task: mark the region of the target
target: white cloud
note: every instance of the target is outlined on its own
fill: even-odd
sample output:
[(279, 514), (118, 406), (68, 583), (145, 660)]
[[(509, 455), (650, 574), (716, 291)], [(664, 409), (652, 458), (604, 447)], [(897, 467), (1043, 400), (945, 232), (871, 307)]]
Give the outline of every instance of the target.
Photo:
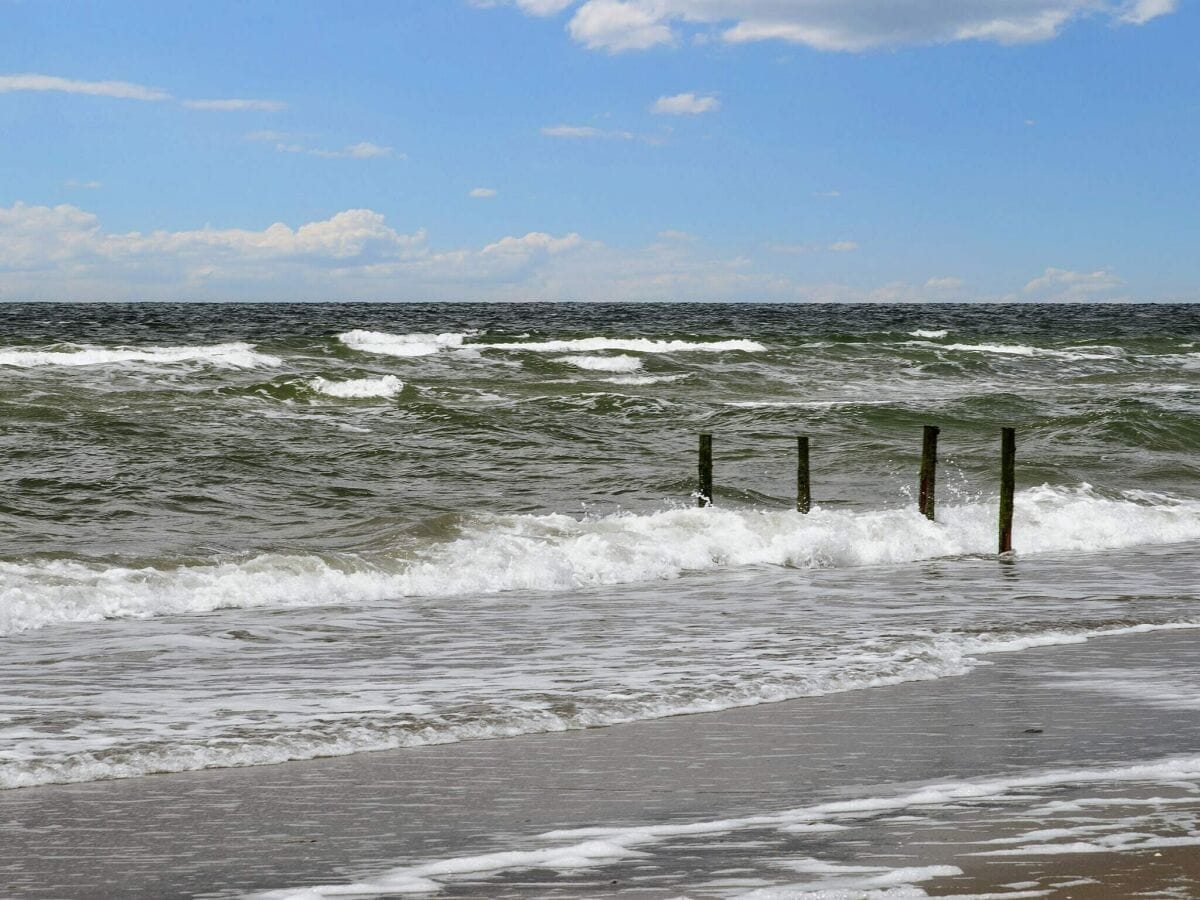
[(647, 49), (656, 45), (673, 43), (674, 35), (668, 22), (672, 16), (654, 2), (636, 3), (623, 0), (587, 0), (575, 13), (568, 25), (568, 31), (575, 40), (592, 49), (603, 49), (612, 52)]
[(1099, 295), (1110, 294), (1125, 284), (1123, 280), (1107, 269), (1085, 272), (1049, 267), (1039, 276), (1029, 281), (1024, 288), (1024, 293), (1038, 299), (1054, 301), (1095, 300)]
[(963, 279), (952, 276), (936, 276), (928, 279), (925, 283), (925, 288), (935, 291), (953, 291), (958, 290), (964, 287), (965, 283)]
[(670, 229), (659, 232), (657, 236), (661, 239), (671, 241), (689, 241), (693, 240), (693, 236), (689, 233), (685, 231), (673, 229)]
[[(363, 159), (396, 156), (401, 159), (407, 158), (402, 154), (397, 155), (393, 148), (379, 145), (369, 142), (361, 142), (356, 144), (349, 145), (339, 150), (309, 147), (305, 145), (293, 143), (277, 143), (276, 148), (279, 152), (301, 154), (325, 158), (344, 158)], [(270, 138), (252, 137), (251, 139), (261, 140)], [(258, 134), (271, 134), (269, 131)]]
[(481, 199), (487, 199), (495, 197), (498, 193), (495, 189), (483, 187), (476, 187), (469, 192), (468, 196), (472, 198)]
[(829, 190), (827, 191), (817, 192), (813, 194), (816, 197), (828, 199), (834, 199), (840, 197), (840, 191), (836, 190)]
[(94, 180), (84, 181), (74, 179), (70, 179), (63, 183), (65, 188), (76, 189), (95, 190), (103, 187), (102, 182)]
[[(557, 14), (573, 4), (576, 0), (511, 0), (511, 3), (531, 16), (547, 17)], [(489, 8), (505, 4), (505, 0), (470, 0), (472, 5), (483, 8)]]
[(1051, 40), (1073, 21), (1094, 16), (1117, 24), (1140, 25), (1178, 9), (1178, 0), (957, 0), (948, 3), (929, 0), (581, 0), (570, 2), (519, 0), (514, 4), (532, 14), (547, 15), (572, 6), (574, 13), (567, 26), (571, 36), (587, 48), (621, 52), (677, 43), (685, 34), (702, 42), (715, 35), (732, 44), (778, 40), (830, 51), (858, 51), (887, 46), (975, 41), (1015, 44)]
[(815, 243), (777, 244), (771, 245), (769, 249), (777, 253), (793, 255), (800, 255), (823, 252), (844, 253), (857, 251), (860, 245), (856, 241), (843, 240), (830, 243)]
[(699, 96), (694, 93), (688, 92), (670, 96), (659, 97), (651, 107), (650, 111), (655, 114), (664, 115), (697, 115), (718, 110), (722, 107), (720, 101), (714, 96)]
[(546, 262), (599, 246), (574, 233), (558, 236), (542, 232), (504, 237), (479, 249), (433, 250), (423, 229), (408, 234), (392, 229), (380, 213), (366, 209), (345, 210), (325, 219), (294, 227), (278, 222), (260, 230), (234, 228), (115, 233), (104, 230), (97, 216), (71, 205), (48, 207), (18, 203), (0, 210), (0, 298), (41, 298), (95, 299), (109, 297), (210, 298), (214, 299), (360, 296), (370, 298), (394, 298), (399, 281), (413, 296), (487, 296), (504, 285), (527, 282)]
[(254, 99), (247, 99), (231, 98), (229, 99), (208, 99), (186, 100), (182, 101), (183, 106), (194, 109), (225, 111), (278, 111), (287, 108), (287, 104), (281, 101)]
[(573, 139), (605, 139), (634, 140), (637, 136), (631, 132), (619, 130), (604, 130), (589, 126), (558, 125), (541, 127), (540, 131), (544, 136)]
[(86, 81), (39, 74), (0, 75), (0, 93), (24, 91), (57, 92), (146, 101), (160, 101), (170, 99), (170, 94), (160, 89), (122, 81)]

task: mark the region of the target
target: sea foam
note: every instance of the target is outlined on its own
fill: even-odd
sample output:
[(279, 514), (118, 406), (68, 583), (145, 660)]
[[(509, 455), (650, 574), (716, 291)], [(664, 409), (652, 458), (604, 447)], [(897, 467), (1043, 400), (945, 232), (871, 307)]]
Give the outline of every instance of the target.
[(607, 356), (573, 355), (558, 358), (556, 361), (564, 363), (586, 371), (594, 371), (618, 373), (627, 373), (637, 371), (642, 368), (642, 362), (637, 358), (625, 355)]
[(145, 363), (156, 364), (196, 363), (231, 368), (275, 367), (283, 363), (279, 357), (259, 352), (249, 343), (234, 342), (212, 345), (161, 347), (157, 346), (108, 348), (88, 345), (58, 344), (53, 349), (9, 348), (0, 349), (0, 364), (22, 368), (45, 367), (75, 367)]
[(395, 376), (386, 375), (375, 378), (350, 379), (343, 381), (334, 381), (319, 377), (312, 380), (309, 385), (318, 393), (338, 398), (351, 399), (388, 398), (396, 396), (404, 388), (404, 382)]
[(467, 335), (462, 333), (443, 333), (439, 334), (425, 333), (397, 334), (365, 330), (353, 330), (339, 335), (338, 340), (351, 349), (361, 352), (399, 357), (412, 358), (434, 355), (442, 351), (461, 348)]
[(494, 350), (581, 354), (615, 351), (655, 354), (686, 353), (761, 352), (767, 349), (762, 343), (743, 339), (721, 340), (668, 340), (644, 338), (618, 338), (598, 337), (564, 340), (530, 341), (466, 342), (476, 332), (420, 333), (398, 334), (376, 331), (354, 330), (339, 334), (338, 340), (351, 349), (361, 352), (402, 357), (430, 356), (446, 350)]
[[(917, 785), (899, 793), (843, 799), (781, 811), (722, 818), (557, 830), (535, 836), (536, 847), (446, 858), (401, 866), (348, 884), (310, 886), (252, 894), (258, 900), (308, 900), (338, 896), (376, 896), (439, 891), (461, 874), (475, 879), (518, 869), (536, 868), (569, 871), (598, 868), (637, 856), (646, 857), (661, 845), (703, 837), (767, 831), (790, 832), (798, 826), (829, 823), (859, 824), (862, 820), (894, 813), (995, 803), (1010, 807), (1021, 802), (1031, 792), (1096, 785), (1131, 784), (1160, 785), (1200, 779), (1200, 756), (1168, 758), (1128, 765), (1055, 770)], [(815, 882), (770, 888), (742, 895), (747, 900), (779, 900), (796, 897), (921, 897), (925, 892), (905, 889), (930, 879), (961, 874), (959, 867), (944, 865), (908, 867), (849, 866), (813, 859), (784, 862), (782, 866), (804, 875), (835, 876)], [(1192, 834), (1177, 838), (1129, 834), (1087, 845), (1037, 845), (979, 855), (1034, 855), (1058, 852), (1107, 852), (1200, 844), (1200, 836)], [(1007, 892), (990, 896), (1040, 896), (1043, 892)], [(900, 887), (896, 895), (886, 889)]]
[[(722, 508), (680, 509), (579, 519), (561, 514), (487, 517), (465, 526), (457, 539), (431, 546), (417, 556), (397, 557), (384, 565), (351, 554), (271, 553), (178, 567), (116, 566), (80, 560), (0, 561), (0, 635), (62, 623), (205, 612), (221, 608), (345, 604), (411, 596), (448, 596), (521, 590), (548, 591), (675, 579), (689, 572), (760, 564), (806, 568), (901, 564), (926, 559), (993, 553), (997, 504), (984, 502), (940, 507), (938, 522), (931, 522), (910, 508), (869, 511), (818, 508), (806, 516), (790, 511)], [(1066, 489), (1045, 486), (1020, 492), (1016, 509), (1016, 543), (1019, 553), (1087, 552), (1200, 539), (1200, 502), (1165, 497), (1108, 499), (1085, 487)]]

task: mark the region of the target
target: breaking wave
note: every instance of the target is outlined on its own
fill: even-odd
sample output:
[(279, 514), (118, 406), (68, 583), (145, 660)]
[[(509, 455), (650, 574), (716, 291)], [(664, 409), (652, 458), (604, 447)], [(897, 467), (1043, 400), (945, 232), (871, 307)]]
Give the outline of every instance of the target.
[(108, 348), (90, 345), (59, 344), (50, 349), (12, 348), (0, 349), (0, 365), (27, 368), (52, 366), (67, 367), (114, 365), (135, 363), (170, 364), (189, 362), (232, 368), (276, 367), (283, 363), (279, 357), (258, 352), (252, 344), (240, 342), (211, 345), (164, 347), (122, 347)]
[[(549, 591), (674, 579), (691, 572), (757, 564), (806, 568), (885, 565), (994, 552), (996, 505), (992, 501), (941, 507), (936, 524), (909, 508), (865, 512), (818, 508), (806, 517), (792, 511), (695, 508), (579, 519), (564, 515), (513, 515), (482, 519), (465, 527), (457, 539), (433, 545), (420, 553), (372, 563), (354, 554), (269, 553), (177, 567), (115, 566), (80, 560), (0, 561), (0, 635), (65, 623), (208, 612), (216, 609), (350, 604), (411, 596), (450, 596), (522, 590)], [(1099, 496), (1086, 486), (1070, 489), (1045, 486), (1020, 492), (1016, 503), (1016, 543), (1019, 553), (1087, 552), (1200, 539), (1200, 502), (1135, 493), (1118, 499)]]
[(395, 376), (387, 375), (375, 378), (350, 379), (343, 381), (331, 381), (319, 376), (310, 382), (312, 389), (324, 395), (347, 399), (388, 398), (396, 396), (404, 388), (404, 382)]

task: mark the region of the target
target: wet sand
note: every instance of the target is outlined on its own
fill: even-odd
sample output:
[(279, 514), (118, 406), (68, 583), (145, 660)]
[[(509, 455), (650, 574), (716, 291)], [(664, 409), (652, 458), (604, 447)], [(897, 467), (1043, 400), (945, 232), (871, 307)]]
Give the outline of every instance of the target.
[[(853, 797), (876, 796), (931, 781), (1013, 775), (1042, 769), (1092, 767), (1200, 753), (1200, 712), (1063, 687), (1061, 674), (1122, 667), (1200, 671), (1200, 636), (1193, 630), (1116, 637), (989, 658), (992, 663), (966, 676), (587, 731), (465, 743), (286, 764), (0, 792), (0, 895), (26, 897), (148, 897), (231, 896), (254, 890), (346, 882), (409, 863), (540, 845), (536, 835), (556, 829), (688, 822), (760, 814)], [(1034, 881), (1057, 897), (1109, 897), (1149, 891), (1151, 895), (1200, 896), (1200, 847), (1029, 857), (979, 857), (977, 843), (1038, 826), (1015, 813), (1001, 823), (993, 810), (964, 810), (924, 822), (893, 815), (850, 832), (791, 834), (783, 847), (743, 833), (678, 845), (585, 871), (523, 870), (449, 882), (440, 896), (725, 896), (743, 889), (804, 881), (779, 867), (790, 858), (869, 866), (955, 865), (964, 874), (921, 883), (931, 895), (1022, 889), (1000, 886)], [(1200, 814), (1200, 796), (1177, 784), (1174, 810)]]

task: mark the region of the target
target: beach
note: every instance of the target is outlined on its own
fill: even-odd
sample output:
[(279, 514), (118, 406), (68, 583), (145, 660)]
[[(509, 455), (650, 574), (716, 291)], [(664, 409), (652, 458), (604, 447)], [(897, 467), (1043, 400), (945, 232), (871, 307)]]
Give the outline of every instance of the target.
[[(428, 877), (439, 896), (536, 896), (727, 897), (803, 884), (809, 890), (918, 885), (932, 895), (1109, 897), (1147, 890), (1150, 896), (1187, 896), (1200, 885), (1200, 754), (1200, 703), (1065, 687), (1072, 677), (1115, 666), (1162, 673), (1198, 670), (1200, 651), (1194, 629), (1098, 638), (1082, 644), (1005, 655), (965, 676), (795, 701), (593, 730), (384, 752), (247, 769), (228, 769), (0, 793), (4, 892), (22, 896), (230, 896), (283, 888), (282, 896), (313, 896), (297, 889), (360, 882), (362, 895), (388, 896), (420, 889), (421, 868), (452, 873)], [(571, 853), (600, 834), (611, 847)], [(1097, 837), (1127, 835), (1107, 852)]]

